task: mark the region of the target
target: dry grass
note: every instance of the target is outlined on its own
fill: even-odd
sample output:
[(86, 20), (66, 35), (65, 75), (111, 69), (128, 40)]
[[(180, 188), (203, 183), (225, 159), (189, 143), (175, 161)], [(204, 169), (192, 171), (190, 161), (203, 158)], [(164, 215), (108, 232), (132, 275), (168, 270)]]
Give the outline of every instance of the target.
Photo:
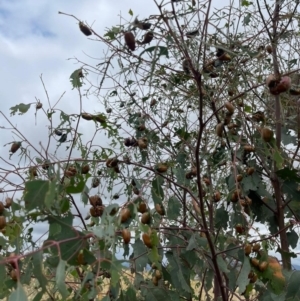
[[(105, 278), (100, 286), (97, 287), (98, 292), (98, 296), (97, 300), (102, 300), (106, 296), (109, 289), (110, 279)], [(127, 285), (133, 284), (134, 279), (134, 275), (131, 275), (128, 270), (124, 270), (125, 277), (121, 279), (121, 286), (124, 291), (129, 286)], [(24, 286), (27, 293), (28, 299), (29, 301), (33, 300), (34, 297), (37, 292), (34, 284), (30, 286)], [(68, 275), (68, 286), (76, 289), (79, 285), (74, 277)], [(194, 290), (196, 295), (200, 292), (201, 283), (196, 280), (192, 280), (191, 285)], [(235, 301), (247, 300), (243, 296), (239, 295), (236, 291), (236, 295), (230, 300)], [(153, 275), (149, 272), (145, 272), (143, 276), (147, 279), (151, 279)], [(213, 288), (208, 293), (210, 297), (213, 297)], [(44, 301), (49, 300), (47, 295), (40, 300)], [(203, 292), (203, 301), (207, 299)], [(253, 301), (255, 298), (255, 292), (253, 292)], [(49, 289), (51, 289), (51, 284), (49, 284)], [(195, 301), (199, 301), (198, 297)]]

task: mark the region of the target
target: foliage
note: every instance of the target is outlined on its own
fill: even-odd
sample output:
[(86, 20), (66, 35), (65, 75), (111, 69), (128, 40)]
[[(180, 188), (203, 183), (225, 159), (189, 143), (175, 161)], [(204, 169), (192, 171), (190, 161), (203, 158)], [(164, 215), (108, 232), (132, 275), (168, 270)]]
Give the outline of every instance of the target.
[[(36, 115), (50, 122), (48, 136), (39, 148), (2, 113), (9, 125), (1, 130), (12, 130), (23, 141), (10, 143), (11, 160), (18, 158), (18, 163), (9, 164), (2, 157), (1, 182), (4, 201), (0, 205), (1, 252), (0, 271), (2, 278), (0, 297), (12, 300), (135, 300), (209, 300), (212, 289), (214, 300), (230, 300), (234, 297), (256, 300), (299, 300), (300, 296), (297, 280), (298, 271), (291, 271), (291, 259), (297, 256), (293, 250), (297, 246), (300, 215), (299, 169), (299, 108), (297, 97), (300, 93), (299, 76), (298, 1), (274, 1), (267, 5), (262, 1), (232, 1), (231, 6), (213, 9), (212, 1), (165, 1), (166, 6), (157, 5), (157, 14), (148, 18), (112, 27), (102, 36), (80, 21), (80, 30), (86, 35), (91, 35), (108, 49), (106, 58), (97, 65), (86, 63), (70, 75), (71, 86), (79, 92), (80, 111), (62, 111), (52, 106), (46, 90), (48, 109), (39, 100), (36, 104)], [(11, 107), (12, 119), (27, 113), (31, 105), (22, 103)], [(94, 112), (86, 113), (81, 107), (86, 98), (98, 101)], [(37, 242), (32, 233), (39, 226), (45, 227), (45, 236)], [(279, 252), (282, 263), (272, 256), (272, 252)], [(196, 287), (191, 284), (196, 275), (200, 281)], [(28, 287), (35, 289), (26, 297)], [(128, 15), (135, 17), (131, 8)]]

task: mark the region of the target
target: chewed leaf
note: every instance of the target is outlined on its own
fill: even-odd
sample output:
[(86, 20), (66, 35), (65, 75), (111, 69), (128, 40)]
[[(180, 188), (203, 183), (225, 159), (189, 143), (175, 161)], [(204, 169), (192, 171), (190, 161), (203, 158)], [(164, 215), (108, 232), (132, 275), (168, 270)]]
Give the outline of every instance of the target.
[[(169, 57), (168, 48), (163, 46), (152, 46), (154, 47), (150, 47), (146, 49), (142, 52), (140, 54), (141, 57), (145, 52), (151, 53), (154, 52), (154, 54), (158, 55), (159, 58), (160, 56), (165, 55), (168, 59)], [(158, 53), (155, 52), (158, 51)]]
[(11, 112), (11, 116), (15, 115), (17, 112), (19, 116), (20, 115), (21, 115), (27, 112), (29, 109), (31, 105), (32, 104), (28, 104), (20, 103), (20, 104), (10, 108)]
[(71, 74), (70, 79), (70, 80), (72, 84), (73, 88), (80, 88), (82, 86), (82, 82), (81, 79), (83, 76), (82, 70), (81, 68), (76, 70)]

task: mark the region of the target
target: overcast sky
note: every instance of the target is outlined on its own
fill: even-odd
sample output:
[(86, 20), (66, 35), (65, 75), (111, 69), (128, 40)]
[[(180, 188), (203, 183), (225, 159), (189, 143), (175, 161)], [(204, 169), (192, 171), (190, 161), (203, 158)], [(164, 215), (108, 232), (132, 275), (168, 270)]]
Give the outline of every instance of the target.
[[(9, 108), (20, 103), (35, 103), (35, 97), (41, 101), (44, 109), (48, 108), (46, 96), (39, 77), (42, 73), (52, 106), (65, 91), (64, 96), (58, 107), (69, 114), (79, 114), (78, 92), (73, 90), (69, 80), (70, 74), (81, 66), (68, 59), (76, 57), (82, 61), (91, 62), (96, 65), (99, 61), (93, 62), (88, 56), (96, 58), (104, 57), (104, 49), (101, 43), (90, 40), (79, 31), (78, 22), (73, 18), (58, 14), (59, 11), (74, 15), (92, 26), (95, 31), (101, 35), (111, 26), (120, 24), (120, 16), (129, 22), (133, 19), (128, 13), (130, 9), (142, 19), (158, 12), (152, 0), (86, 0), (82, 1), (76, 0), (69, 1), (29, 0), (1, 0), (0, 5), (0, 63), (1, 67), (0, 80), (0, 109), (10, 120), (13, 124), (17, 126), (27, 139), (37, 146), (39, 142), (46, 143), (48, 136), (48, 123), (44, 116), (38, 112), (36, 123), (34, 105), (26, 115), (9, 117)], [(84, 110), (91, 113), (104, 111), (97, 99), (92, 97), (83, 101)], [(0, 140), (2, 145), (19, 139), (8, 130), (1, 130)], [(8, 160), (10, 145), (0, 148), (0, 156)], [(82, 122), (78, 132), (88, 133), (90, 124)], [(10, 127), (1, 114), (0, 115), (0, 127)], [(65, 158), (67, 153), (63, 147), (58, 154), (61, 158)], [(14, 155), (10, 162), (17, 164), (19, 157)], [(44, 233), (41, 227), (37, 235)], [(212, 5), (217, 5), (219, 1), (215, 0)], [(223, 6), (229, 1), (222, 1)], [(0, 164), (4, 164), (1, 160)]]
[[(133, 20), (129, 13), (130, 8), (136, 16), (138, 14), (142, 18), (156, 11), (152, 0), (143, 0), (143, 4), (139, 1), (109, 1), (105, 0), (65, 1), (24, 0), (24, 1), (5, 0), (0, 2), (0, 51), (1, 69), (0, 80), (1, 84), (0, 95), (0, 109), (21, 132), (30, 141), (39, 149), (39, 141), (45, 146), (48, 138), (48, 122), (40, 110), (35, 123), (35, 110), (34, 106), (24, 115), (10, 117), (9, 108), (20, 103), (26, 104), (36, 102), (35, 97), (41, 101), (45, 110), (49, 107), (45, 93), (39, 76), (43, 73), (43, 79), (50, 98), (50, 102), (53, 106), (64, 92), (64, 96), (58, 107), (68, 114), (76, 114), (80, 113), (78, 92), (72, 88), (69, 78), (72, 72), (82, 66), (69, 59), (75, 57), (84, 62), (91, 62), (95, 65), (101, 62), (92, 60), (88, 56), (95, 58), (103, 58), (105, 49), (101, 43), (90, 40), (80, 32), (77, 21), (73, 18), (58, 13), (58, 11), (74, 15), (81, 20), (91, 25), (96, 32), (102, 35), (112, 26), (120, 24), (120, 16), (128, 22)], [(85, 112), (104, 112), (104, 109), (96, 98), (83, 99), (83, 107)], [(12, 134), (10, 130), (1, 130), (1, 142), (2, 146), (7, 143), (20, 140), (17, 136)], [(9, 161), (10, 144), (0, 150), (0, 156), (11, 163), (17, 165), (19, 158), (16, 153)], [(83, 121), (80, 125), (79, 132), (88, 134), (94, 132), (94, 124)], [(63, 145), (58, 152), (58, 157), (65, 158), (68, 153)], [(0, 127), (11, 128), (1, 114), (0, 117)], [(20, 182), (19, 178), (15, 176), (10, 176), (11, 181)], [(1, 161), (2, 168), (6, 164)], [(52, 150), (56, 147), (55, 141)]]

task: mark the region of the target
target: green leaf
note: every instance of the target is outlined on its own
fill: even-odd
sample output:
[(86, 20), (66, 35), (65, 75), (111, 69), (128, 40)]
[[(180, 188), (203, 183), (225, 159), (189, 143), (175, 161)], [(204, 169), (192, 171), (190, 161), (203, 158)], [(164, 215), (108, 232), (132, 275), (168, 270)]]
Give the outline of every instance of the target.
[[(72, 226), (74, 217), (70, 212), (67, 216), (60, 217), (60, 216), (48, 216), (49, 226), (49, 236), (44, 245), (47, 246), (47, 240), (60, 242), (60, 251), (62, 260), (65, 260), (73, 264), (74, 264), (77, 256), (80, 250), (86, 248), (87, 242), (83, 233), (77, 230)], [(58, 254), (57, 249), (54, 245), (51, 249), (54, 254)], [(64, 241), (67, 237), (68, 241)]]
[(155, 204), (161, 204), (164, 197), (164, 193), (162, 188), (163, 180), (164, 179), (159, 176), (157, 176), (152, 182), (152, 187), (151, 191), (153, 200)]
[(276, 163), (276, 165), (278, 169), (282, 168), (284, 161), (284, 160), (281, 155), (278, 149), (276, 148), (273, 155), (273, 158)]
[(158, 252), (158, 249), (156, 245), (150, 250), (150, 251), (148, 255), (148, 257), (150, 261), (151, 262), (158, 263), (161, 258)]
[(245, 26), (249, 25), (251, 18), (252, 14), (251, 13), (247, 13), (245, 16), (243, 21), (244, 25), (247, 25)]
[(227, 264), (224, 259), (220, 256), (217, 256), (217, 263), (221, 271), (227, 274), (228, 273), (230, 272), (228, 268), (227, 269)]
[(135, 290), (132, 286), (128, 286), (130, 287), (126, 288), (125, 295), (127, 301), (135, 301), (137, 300), (137, 296), (135, 295), (137, 295)]
[(166, 290), (162, 288), (155, 287), (149, 290), (149, 288), (147, 293), (147, 290), (145, 290), (143, 296), (146, 298), (143, 300), (148, 301), (155, 301), (168, 300), (172, 300), (168, 295), (168, 290)]
[(287, 291), (286, 298), (287, 301), (289, 301), (300, 300), (300, 287), (299, 285), (300, 271), (294, 271), (289, 279), (288, 284), (286, 291)]
[(229, 220), (229, 218), (228, 211), (223, 207), (225, 206), (221, 206), (221, 207), (216, 209), (215, 222), (215, 224), (216, 228), (220, 228), (227, 229), (227, 224)]
[(248, 194), (250, 190), (255, 191), (257, 190), (261, 181), (259, 174), (256, 172), (253, 173), (253, 174), (249, 176), (250, 175), (245, 175), (241, 183), (242, 185), (243, 191), (247, 194)]
[(291, 247), (292, 249), (293, 247), (293, 249), (297, 247), (297, 245), (299, 237), (297, 233), (293, 230), (292, 230), (288, 232), (287, 231), (287, 236), (288, 242)]
[(167, 216), (169, 220), (177, 220), (178, 216), (179, 217), (181, 209), (182, 209), (182, 205), (179, 201), (175, 196), (171, 196), (168, 201)]
[(33, 181), (29, 181), (25, 183), (25, 190), (26, 192), (24, 196), (25, 206), (26, 210), (30, 211), (34, 209), (43, 209), (45, 205), (45, 201), (47, 200), (47, 205), (49, 206), (53, 201), (53, 194), (49, 193), (51, 181), (39, 180), (35, 180)]
[(9, 301), (26, 301), (28, 300), (27, 297), (26, 293), (22, 286), (20, 282), (18, 282), (17, 287), (18, 288), (14, 291), (12, 293), (9, 298)]
[(298, 211), (298, 215), (299, 213), (299, 208), (300, 196), (300, 192), (298, 188), (299, 185), (297, 181), (289, 180), (284, 180), (284, 181), (282, 184), (282, 188), (283, 192), (287, 194), (288, 196), (292, 201), (291, 203), (290, 201), (290, 205), (292, 209)]
[(76, 70), (71, 74), (70, 79), (71, 83), (74, 89), (75, 88), (80, 88), (82, 85), (81, 78), (82, 73), (82, 69), (81, 68)]
[(49, 181), (48, 184), (48, 190), (45, 196), (45, 198), (44, 202), (47, 208), (50, 209), (52, 205), (55, 198), (56, 194), (57, 183), (54, 181)]
[(235, 290), (236, 286), (236, 271), (235, 269), (231, 269), (229, 273), (228, 272), (227, 277), (229, 281), (228, 280), (228, 285), (229, 289), (234, 290)]
[[(5, 281), (7, 277), (7, 273), (6, 268), (4, 264), (0, 264), (0, 278), (2, 283), (4, 283), (4, 281)], [(5, 257), (4, 259), (1, 255), (0, 260), (4, 262), (5, 261)], [(1, 288), (0, 290), (1, 292)]]
[(88, 204), (89, 196), (88, 198), (89, 192), (90, 189), (85, 185), (83, 190), (81, 194), (81, 199), (83, 203), (83, 204), (87, 205)]
[(129, 15), (133, 16), (133, 11), (130, 9), (128, 13), (129, 13)]
[(199, 247), (201, 247), (205, 248), (207, 245), (207, 239), (202, 237), (199, 237), (199, 234), (194, 233), (189, 240), (188, 246), (187, 246), (186, 250), (189, 251), (193, 250), (194, 249), (199, 249)]
[(227, 187), (229, 191), (233, 191), (235, 188), (236, 187), (235, 178), (233, 174), (229, 175), (227, 178), (226, 176), (226, 181)]
[(64, 260), (60, 260), (56, 270), (56, 283), (58, 290), (64, 299), (66, 299), (68, 297), (69, 293), (66, 286), (65, 281), (66, 276), (65, 273), (66, 263)]
[(122, 264), (123, 261), (121, 260), (119, 260), (113, 256), (111, 263), (111, 270), (110, 268), (111, 278), (110, 283), (112, 287), (117, 287), (120, 285), (118, 285), (119, 283), (123, 268), (124, 268)]
[(183, 265), (179, 259), (176, 254), (175, 255), (172, 251), (168, 251), (167, 253), (166, 251), (166, 257), (170, 265), (169, 271), (171, 276), (172, 284), (176, 288), (181, 291), (190, 293), (191, 291), (189, 284), (187, 283), (187, 279), (190, 279), (190, 271), (189, 267)]
[(237, 280), (237, 284), (239, 288), (239, 292), (244, 292), (246, 289), (246, 287), (249, 282), (248, 276), (251, 269), (249, 258), (247, 256), (243, 255), (244, 257), (244, 259), (241, 271), (240, 272)]
[[(108, 37), (111, 41), (112, 40), (116, 39), (116, 36), (120, 33), (121, 29), (120, 27), (112, 27), (112, 29), (105, 33), (104, 36), (104, 37)], [(117, 91), (115, 90), (110, 93), (110, 96), (115, 96), (117, 95)]]
[(40, 286), (44, 289), (46, 289), (47, 282), (47, 278), (44, 275), (42, 270), (43, 266), (42, 264), (43, 260), (43, 256), (42, 251), (40, 251), (38, 252), (33, 254), (32, 259), (33, 267), (33, 271), (32, 269), (33, 274), (39, 282)]
[(291, 144), (291, 143), (295, 145), (296, 143), (296, 137), (291, 135), (291, 130), (287, 128), (283, 127), (281, 129), (281, 133), (282, 143), (285, 145)]
[(135, 258), (138, 258), (135, 260), (136, 268), (137, 272), (143, 272), (145, 267), (146, 267), (148, 262), (148, 258), (145, 256), (140, 256), (142, 255), (146, 253), (147, 253), (147, 249), (141, 240), (138, 238), (132, 246), (133, 248), (133, 253)]
[(228, 151), (223, 147), (219, 147), (218, 149), (217, 147), (211, 156), (211, 160), (213, 164), (213, 165), (217, 165), (224, 161), (226, 158), (228, 154)]
[(140, 55), (141, 57), (145, 52), (152, 53), (153, 51), (157, 52), (155, 51), (159, 50), (158, 57), (162, 56), (163, 55), (167, 57), (168, 58), (169, 58), (168, 49), (167, 47), (161, 46), (154, 46), (150, 47), (141, 52)]
[(43, 290), (39, 292), (35, 295), (34, 299), (31, 300), (33, 301), (38, 301), (42, 300), (43, 297), (46, 291), (44, 290)]
[(86, 181), (82, 175), (79, 175), (79, 176), (71, 178), (70, 184), (69, 185), (66, 189), (66, 192), (71, 194), (82, 193), (85, 188)]
[(246, 6), (247, 7), (253, 4), (252, 2), (245, 0), (243, 0), (241, 4), (242, 6)]
[(68, 212), (70, 208), (70, 200), (67, 198), (63, 198), (60, 202), (59, 204), (60, 208), (60, 212), (63, 214)]
[(15, 115), (17, 112), (19, 116), (20, 115), (21, 115), (27, 112), (29, 109), (31, 105), (32, 104), (27, 104), (27, 105), (23, 103), (21, 103), (15, 106), (10, 108), (11, 112), (10, 111), (11, 116)]
[(275, 173), (283, 180), (295, 181), (299, 183), (300, 183), (300, 177), (298, 175), (298, 170), (286, 167), (284, 168), (279, 170)]
[(289, 69), (296, 65), (298, 61), (297, 59), (291, 59), (293, 60), (289, 60), (288, 63)]

